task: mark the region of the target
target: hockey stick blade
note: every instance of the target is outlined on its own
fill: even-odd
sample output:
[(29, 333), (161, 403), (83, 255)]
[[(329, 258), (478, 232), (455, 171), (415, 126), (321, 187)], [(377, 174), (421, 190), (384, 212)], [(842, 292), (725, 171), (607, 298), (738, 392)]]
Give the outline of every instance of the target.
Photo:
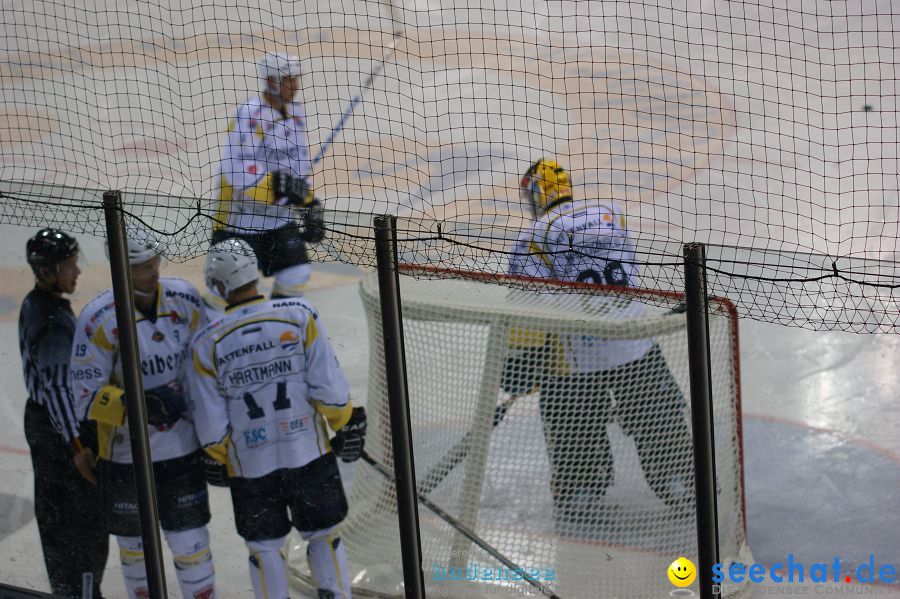
[[(417, 499), (433, 513), (497, 560), (511, 571), (523, 569), (510, 560), (464, 525), (420, 492), (417, 491)], [(364, 450), (361, 455), (362, 459), (387, 479), (394, 483), (395, 479), (392, 471), (372, 457)], [(542, 585), (537, 581), (529, 579), (523, 576), (523, 580), (538, 589), (546, 597), (553, 599), (562, 599), (549, 588)]]
[[(470, 431), (458, 442), (429, 470), (419, 488), (419, 492), (428, 495), (451, 473), (453, 469), (467, 457), (472, 441), (472, 431)], [(493, 419), (492, 427), (496, 428), (504, 418), (511, 405), (522, 396), (512, 395), (496, 406)]]

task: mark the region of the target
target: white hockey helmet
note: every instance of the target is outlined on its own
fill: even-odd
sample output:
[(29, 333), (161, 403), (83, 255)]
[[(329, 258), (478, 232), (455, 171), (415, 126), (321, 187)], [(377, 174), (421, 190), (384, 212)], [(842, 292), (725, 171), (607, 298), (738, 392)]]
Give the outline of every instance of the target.
[(267, 90), (268, 84), (268, 78), (273, 78), (278, 81), (285, 77), (301, 75), (300, 57), (288, 53), (278, 52), (268, 52), (263, 56), (258, 64), (258, 72), (263, 88)]
[[(233, 291), (242, 286), (259, 279), (259, 274), (256, 257), (251, 247), (246, 241), (235, 238), (229, 238), (213, 245), (208, 252), (204, 268), (205, 282), (210, 291), (215, 295), (224, 299)], [(218, 283), (224, 288), (220, 294)]]
[[(152, 232), (142, 227), (127, 225), (126, 230), (129, 265), (133, 267), (144, 263), (157, 256), (162, 256), (164, 253), (160, 242)], [(104, 244), (107, 258), (109, 258), (109, 242), (108, 238)]]

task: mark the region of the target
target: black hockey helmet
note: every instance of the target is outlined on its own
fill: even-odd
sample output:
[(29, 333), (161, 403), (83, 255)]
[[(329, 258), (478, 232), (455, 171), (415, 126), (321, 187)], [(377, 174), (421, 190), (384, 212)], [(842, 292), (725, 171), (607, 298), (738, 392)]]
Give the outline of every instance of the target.
[(42, 269), (55, 265), (77, 254), (79, 250), (78, 242), (74, 237), (60, 230), (52, 228), (43, 228), (26, 242), (26, 260), (37, 276), (42, 276)]

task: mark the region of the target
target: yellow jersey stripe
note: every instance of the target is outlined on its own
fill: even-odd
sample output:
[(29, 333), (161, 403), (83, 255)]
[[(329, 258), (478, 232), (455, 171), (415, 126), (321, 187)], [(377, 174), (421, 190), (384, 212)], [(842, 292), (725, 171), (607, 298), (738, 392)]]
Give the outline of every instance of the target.
[(273, 196), (272, 185), (273, 173), (268, 173), (264, 176), (263, 176), (259, 183), (253, 187), (249, 188), (244, 191), (244, 195), (262, 203), (270, 204), (274, 203), (275, 198)]
[(97, 329), (94, 333), (91, 338), (91, 342), (102, 349), (108, 351), (115, 351), (116, 347), (109, 340), (105, 333), (105, 331), (102, 327)]
[(306, 336), (304, 344), (304, 349), (308, 349), (315, 341), (318, 335), (318, 331), (317, 327), (313, 318), (309, 318), (307, 321), (306, 332)]
[(213, 225), (213, 230), (222, 230), (228, 224), (230, 216), (234, 190), (224, 175), (220, 175), (218, 204)]

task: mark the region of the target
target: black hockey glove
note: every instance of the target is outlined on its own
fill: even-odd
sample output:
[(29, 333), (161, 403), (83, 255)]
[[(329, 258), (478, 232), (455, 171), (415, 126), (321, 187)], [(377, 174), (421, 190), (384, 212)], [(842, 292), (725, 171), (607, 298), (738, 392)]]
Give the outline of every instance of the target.
[(206, 480), (209, 485), (220, 487), (225, 487), (229, 486), (229, 479), (226, 465), (219, 462), (214, 459), (205, 452), (200, 451), (200, 460), (203, 467)]
[(162, 385), (145, 391), (145, 397), (148, 421), (152, 425), (158, 427), (170, 426), (179, 420), (187, 409), (187, 405), (183, 396), (169, 386)]
[(310, 205), (314, 200), (311, 187), (308, 181), (305, 177), (295, 176), (282, 172), (274, 172), (272, 178), (272, 190), (274, 203), (278, 205), (288, 205), (301, 207)]
[(303, 210), (304, 214), (304, 229), (301, 235), (306, 242), (311, 243), (317, 243), (321, 241), (325, 238), (326, 231), (324, 223), (324, 209), (321, 205), (318, 199), (313, 198), (312, 202)]
[(367, 422), (365, 411), (363, 407), (353, 408), (350, 420), (339, 430), (331, 441), (331, 445), (335, 455), (345, 462), (352, 462), (358, 460), (363, 451)]

